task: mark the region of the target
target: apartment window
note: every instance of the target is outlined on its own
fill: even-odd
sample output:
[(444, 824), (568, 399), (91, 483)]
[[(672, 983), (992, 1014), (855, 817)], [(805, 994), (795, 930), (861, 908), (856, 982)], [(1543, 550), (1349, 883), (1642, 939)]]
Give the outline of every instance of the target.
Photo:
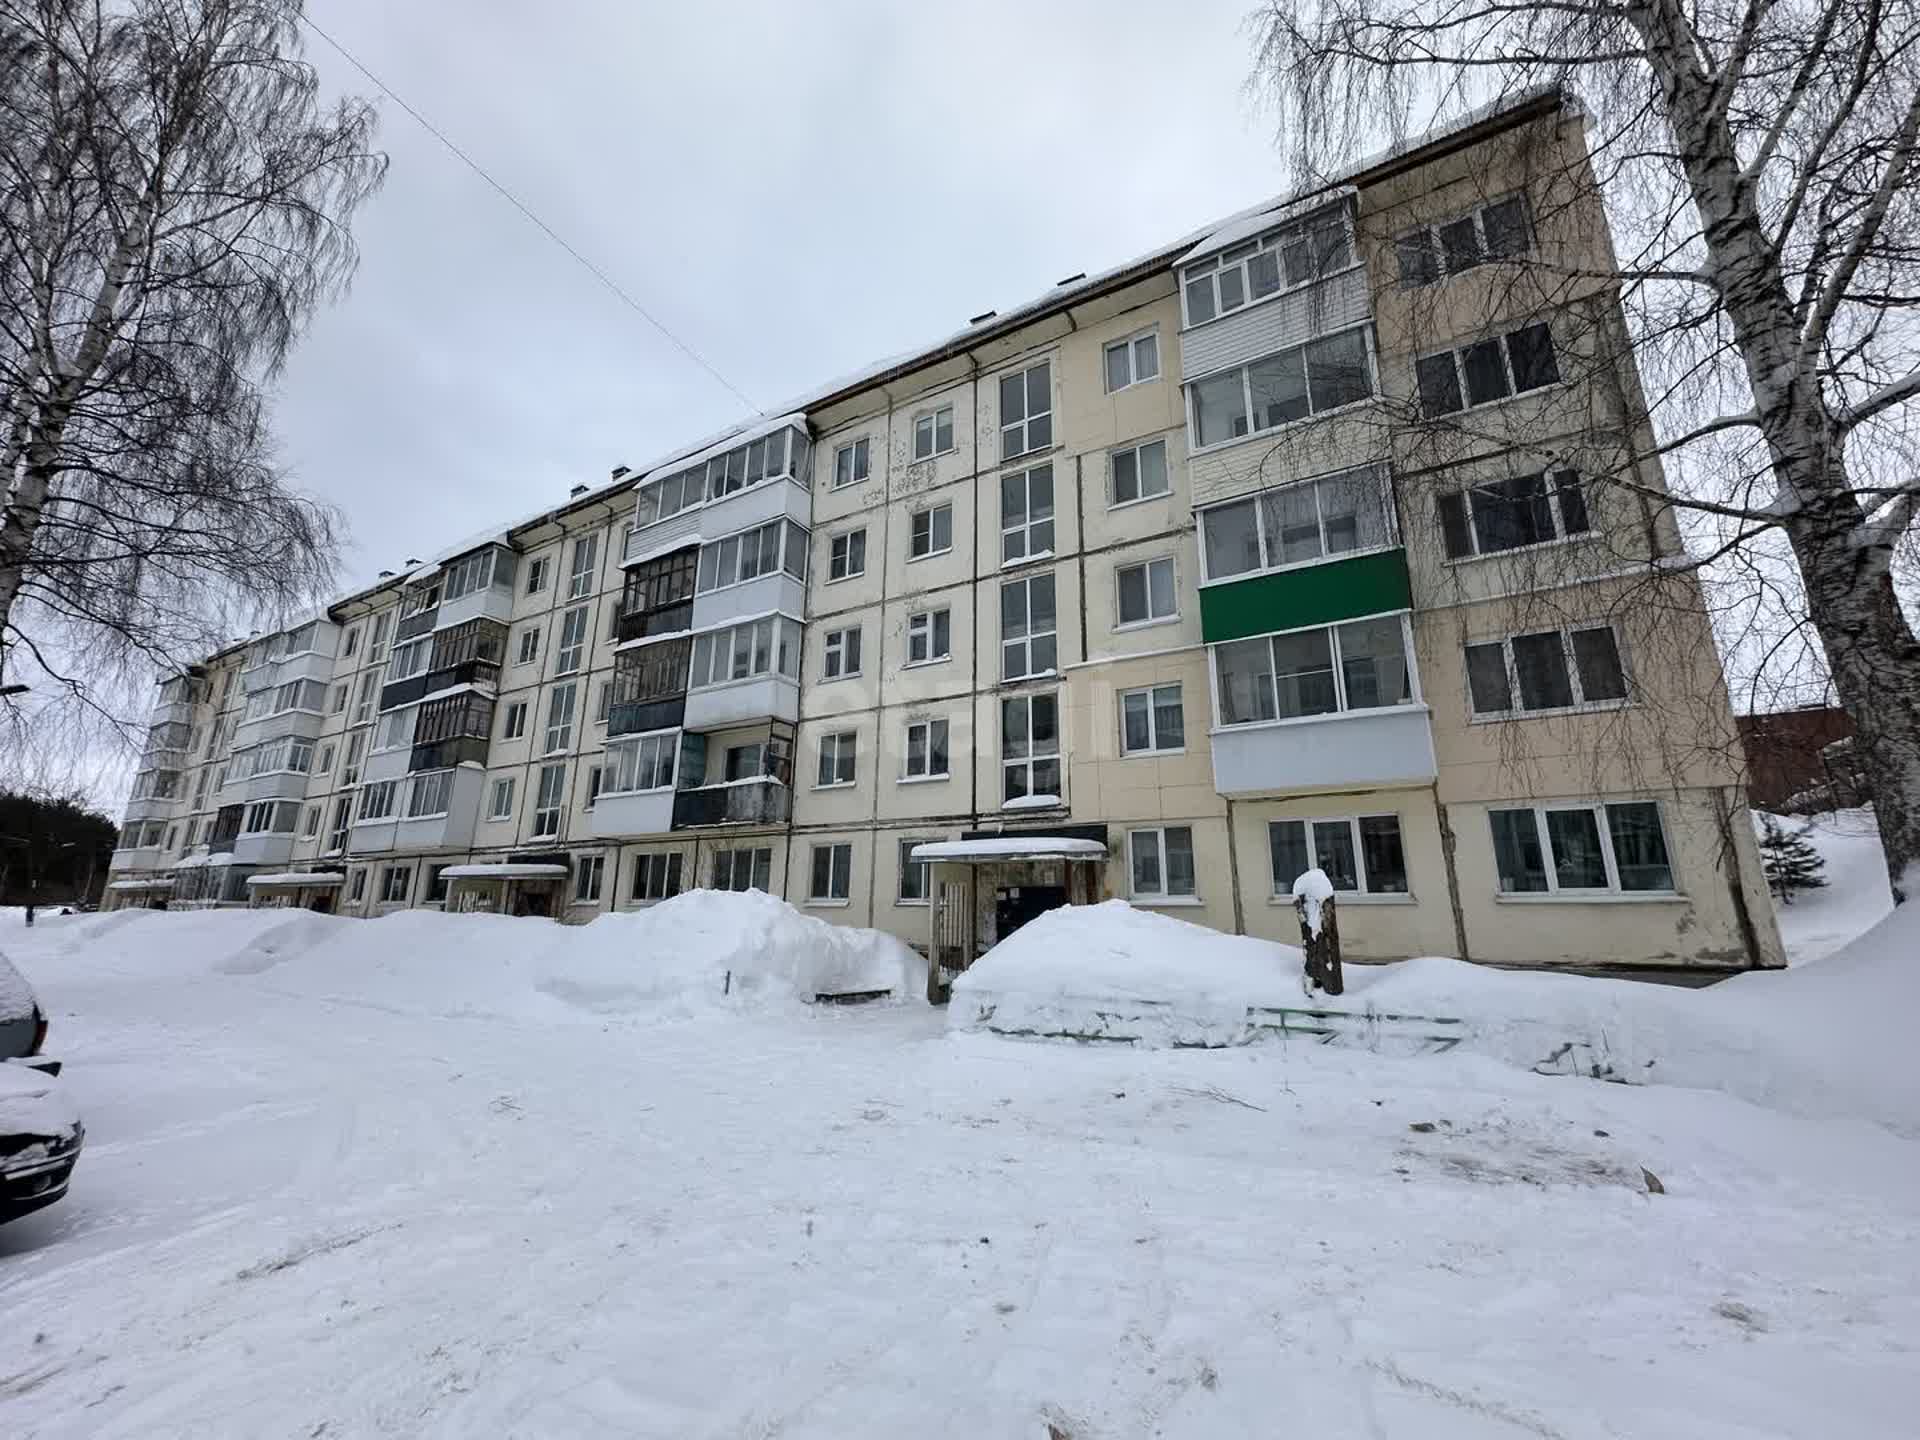
[(697, 589), (702, 593), (777, 572), (783, 566), (797, 578), (805, 579), (804, 558), (809, 533), (799, 527), (789, 526), (787, 543), (782, 547), (782, 521), (772, 521), (755, 529), (708, 544), (699, 551)]
[(332, 773), (336, 752), (336, 742), (328, 741), (319, 745), (317, 759), (313, 768), (315, 774), (323, 778)]
[(1273, 821), (1268, 824), (1270, 865), (1274, 896), (1290, 899), (1297, 876), (1317, 867), (1325, 874), (1336, 894), (1405, 895), (1409, 888), (1399, 817), (1394, 815), (1365, 816)]
[(357, 903), (363, 900), (365, 895), (367, 870), (361, 867), (352, 871), (350, 878), (350, 891), (349, 898), (351, 902)]
[(999, 384), (999, 417), (1001, 429), (1001, 456), (1002, 462), (1052, 446), (1052, 396), (1050, 380), (1050, 362), (1042, 361), (1023, 370), (1001, 377)]
[(1407, 231), (1394, 239), (1402, 285), (1421, 286), (1486, 262), (1504, 259), (1525, 253), (1531, 245), (1531, 231), (1524, 197), (1516, 193), (1449, 220)]
[(591, 593), (598, 554), (598, 534), (590, 534), (576, 539), (573, 544), (568, 590), (568, 599), (580, 599)]
[(1310, 563), (1349, 553), (1383, 548), (1392, 541), (1385, 471), (1371, 466), (1347, 470), (1201, 510), (1200, 527), (1207, 579), (1214, 580), (1257, 571)]
[(389, 609), (374, 616), (369, 642), (368, 662), (378, 664), (384, 657), (393, 612)]
[(572, 743), (577, 683), (572, 682), (556, 687), (550, 694), (549, 707), (543, 753), (550, 755), (567, 750)]
[(1406, 630), (1402, 617), (1397, 615), (1220, 644), (1214, 647), (1220, 725), (1230, 726), (1410, 703), (1415, 699)]
[(855, 732), (840, 732), (821, 736), (818, 764), (817, 787), (850, 786), (855, 781), (857, 738)]
[(943, 779), (949, 776), (949, 722), (944, 718), (909, 723), (906, 728), (906, 749), (904, 777), (910, 780)]
[(1137, 899), (1173, 899), (1195, 897), (1196, 883), (1191, 826), (1168, 826), (1133, 830), (1128, 833), (1128, 843), (1132, 896)]
[(909, 559), (919, 559), (949, 551), (952, 547), (952, 507), (949, 502), (913, 512), (910, 518)]
[(1437, 506), (1446, 555), (1455, 559), (1490, 554), (1585, 534), (1591, 528), (1587, 502), (1580, 475), (1571, 469), (1506, 478), (1437, 497)]
[(556, 836), (559, 832), (565, 794), (565, 764), (542, 765), (539, 775), (536, 803), (533, 819), (533, 836), (538, 837)]
[(951, 620), (948, 608), (910, 614), (907, 624), (907, 665), (914, 665), (931, 663), (951, 659)]
[(1111, 393), (1160, 377), (1157, 332), (1149, 331), (1120, 341), (1113, 342), (1104, 347), (1106, 390)]
[(612, 680), (604, 680), (599, 683), (596, 693), (595, 712), (595, 723), (603, 726), (608, 723), (611, 705)]
[(1429, 417), (1450, 414), (1558, 383), (1560, 378), (1552, 335), (1546, 322), (1535, 322), (1522, 328), (1461, 347), (1416, 359), (1416, 376), (1422, 412)]
[(577, 904), (597, 904), (601, 897), (605, 863), (604, 855), (595, 854), (579, 856), (575, 859), (575, 884), (573, 900)]
[(351, 658), (357, 654), (361, 635), (359, 626), (353, 626), (346, 631), (342, 644), (342, 653), (344, 657)]
[(679, 731), (668, 731), (615, 742), (607, 747), (605, 793), (627, 793), (668, 788), (673, 786), (679, 746)]
[(845, 902), (849, 898), (852, 862), (852, 844), (845, 842), (812, 846), (810, 900), (814, 902)]
[(350, 689), (349, 685), (345, 683), (334, 685), (328, 707), (328, 714), (337, 714), (344, 711), (348, 701)]
[(576, 672), (582, 663), (588, 626), (589, 607), (583, 605), (568, 610), (564, 615), (559, 639), (555, 654), (555, 675), (563, 675)]
[(771, 847), (757, 847), (715, 851), (712, 873), (714, 889), (727, 891), (770, 890)]
[(445, 874), (450, 865), (444, 864), (432, 864), (427, 868), (422, 904), (444, 906), (448, 897), (450, 883)]
[(863, 574), (865, 569), (866, 531), (864, 527), (831, 537), (830, 545), (829, 582), (847, 579)]
[(1057, 696), (1050, 694), (1009, 697), (1002, 701), (1003, 803), (1043, 796), (1058, 799), (1061, 792), (1061, 770)]
[(513, 812), (516, 783), (514, 776), (495, 779), (492, 785), (487, 819), (495, 821), (509, 820)]
[(1193, 383), (1190, 387), (1193, 445), (1197, 448), (1211, 447), (1270, 430), (1365, 399), (1374, 392), (1365, 326), (1323, 337)]
[(390, 865), (382, 868), (379, 901), (386, 904), (405, 903), (410, 893), (413, 871), (410, 865)]
[(870, 477), (870, 439), (864, 436), (849, 443), (837, 447), (834, 454), (833, 487), (837, 489), (849, 485), (863, 483)]
[(1569, 807), (1539, 806), (1489, 811), (1500, 893), (1511, 895), (1534, 894), (1673, 893), (1675, 886), (1659, 806), (1653, 801)]
[(449, 769), (414, 774), (410, 779), (406, 814), (409, 819), (427, 818), (445, 815), (449, 809), (454, 770)]
[(1179, 752), (1184, 749), (1184, 717), (1181, 685), (1175, 683), (1121, 692), (1119, 696), (1121, 727), (1121, 751), (1123, 755), (1141, 755)]
[(537, 625), (524, 628), (519, 636), (515, 663), (520, 665), (531, 664), (538, 656), (540, 630)]
[(1176, 592), (1174, 562), (1171, 557), (1163, 557), (1138, 564), (1117, 566), (1118, 623), (1121, 627), (1153, 623), (1177, 618)]
[(726, 629), (694, 636), (687, 685), (692, 689), (773, 673), (797, 679), (799, 648), (799, 627), (794, 621), (781, 617), (770, 617)]
[(1109, 463), (1112, 491), (1111, 505), (1120, 505), (1169, 493), (1169, 482), (1165, 440), (1156, 440), (1144, 444), (1110, 452)]
[(1054, 576), (1049, 572), (1004, 584), (1001, 593), (1002, 645), (1002, 679), (1011, 679), (1053, 673), (1057, 667), (1057, 623)]
[(361, 821), (385, 820), (394, 816), (398, 781), (388, 780), (368, 784), (360, 789), (357, 819)]
[(1054, 493), (1052, 464), (1047, 464), (1001, 476), (1002, 565), (1052, 554), (1054, 546)]
[(947, 405), (917, 416), (914, 423), (913, 455), (916, 462), (954, 450), (954, 413), (952, 405)]
[(857, 675), (861, 672), (861, 627), (853, 627), (826, 632), (823, 642), (822, 680), (830, 680)]
[(1326, 211), (1297, 223), (1276, 229), (1183, 269), (1182, 288), (1186, 324), (1193, 327), (1295, 286), (1307, 284), (1348, 267), (1353, 261), (1346, 216), (1338, 211)]
[(683, 858), (679, 852), (636, 855), (634, 864), (630, 895), (635, 902), (652, 902), (674, 897), (681, 893)]
[(370, 670), (360, 677), (356, 694), (352, 725), (364, 724), (371, 718), (378, 672)]
[(506, 706), (501, 739), (506, 740), (520, 738), (525, 734), (528, 709), (527, 702), (512, 702)]
[(1608, 625), (1517, 635), (1465, 647), (1472, 713), (1479, 718), (1620, 703), (1628, 698), (1626, 678), (1615, 631)]
[(433, 643), (431, 637), (424, 637), (395, 646), (387, 671), (387, 683), (402, 681), (423, 673), (427, 669)]
[(551, 560), (546, 555), (528, 560), (525, 578), (524, 593), (531, 595), (543, 592), (547, 586), (550, 574)]
[(926, 905), (930, 899), (930, 862), (912, 859), (912, 852), (919, 845), (927, 842), (917, 839), (908, 839), (899, 841), (899, 877), (896, 903), (908, 905)]
[(376, 730), (373, 748), (376, 753), (412, 746), (418, 708), (410, 707), (383, 714)]

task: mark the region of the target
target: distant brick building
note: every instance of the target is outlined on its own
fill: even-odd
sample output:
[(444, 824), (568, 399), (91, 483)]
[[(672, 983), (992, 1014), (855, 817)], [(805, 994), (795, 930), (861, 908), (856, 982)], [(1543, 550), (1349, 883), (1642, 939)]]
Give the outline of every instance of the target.
[(1795, 797), (1827, 786), (1836, 777), (1830, 774), (1828, 761), (1822, 754), (1831, 745), (1851, 739), (1855, 731), (1851, 719), (1838, 707), (1818, 706), (1773, 713), (1737, 716), (1737, 722), (1751, 773), (1749, 799), (1756, 809), (1781, 810)]

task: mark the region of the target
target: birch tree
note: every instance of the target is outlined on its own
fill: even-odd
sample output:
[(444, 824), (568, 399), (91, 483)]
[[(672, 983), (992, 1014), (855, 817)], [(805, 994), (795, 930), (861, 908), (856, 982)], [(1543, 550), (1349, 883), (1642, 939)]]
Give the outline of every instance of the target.
[[(1533, 87), (1559, 87), (1587, 112), (1590, 173), (1610, 207), (1612, 268), (1601, 274), (1532, 273), (1527, 282), (1550, 300), (1556, 284), (1573, 304), (1599, 284), (1616, 293), (1628, 328), (1620, 343), (1644, 375), (1645, 443), (1612, 477), (1630, 489), (1635, 465), (1661, 465), (1667, 481), (1643, 497), (1677, 510), (1695, 549), (1746, 591), (1731, 608), (1791, 615), (1810, 632), (1875, 783), (1876, 816), (1897, 897), (1920, 896), (1920, 640), (1895, 586), (1900, 566), (1913, 563), (1920, 465), (1920, 187), (1914, 177), (1920, 130), (1920, 2), (1905, 0), (1279, 0), (1257, 14), (1256, 86), (1277, 104), (1283, 139), (1305, 175), (1320, 175), (1425, 117), (1514, 97)], [(1797, 593), (1782, 607), (1777, 558), (1797, 572)]]
[(306, 600), (329, 578), (336, 544), (333, 512), (291, 489), (270, 430), (269, 387), (314, 308), (343, 288), (356, 262), (348, 222), (383, 177), (385, 160), (370, 149), (375, 114), (357, 98), (323, 104), (313, 69), (299, 59), (300, 0), (0, 0), (0, 478), (0, 681), (29, 657), (80, 692), (140, 659), (170, 668), (232, 632), (220, 629), (234, 604), (258, 614)]

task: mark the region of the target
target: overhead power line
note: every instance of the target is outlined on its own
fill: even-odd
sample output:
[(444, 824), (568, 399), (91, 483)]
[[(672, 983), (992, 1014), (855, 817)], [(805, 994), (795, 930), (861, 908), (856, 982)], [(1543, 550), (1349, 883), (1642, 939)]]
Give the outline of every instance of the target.
[(575, 247), (420, 112), (307, 15), (302, 14), (303, 23), (440, 143), (604, 286), (751, 411), (760, 409), (744, 392)]

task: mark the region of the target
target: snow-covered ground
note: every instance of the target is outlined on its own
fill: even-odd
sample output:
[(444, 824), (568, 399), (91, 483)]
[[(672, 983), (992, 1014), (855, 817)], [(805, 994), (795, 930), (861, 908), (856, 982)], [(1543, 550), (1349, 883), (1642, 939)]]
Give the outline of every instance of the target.
[[(797, 1004), (822, 976), (915, 982), (910, 963), (873, 941), (835, 952), (770, 901), (731, 920), (703, 897), (676, 920), (565, 932), (539, 921), (423, 915), (364, 923), (282, 912), (74, 917), (7, 931), (4, 943), (46, 1000), (90, 1140), (66, 1202), (0, 1230), (0, 1432), (12, 1437), (256, 1436), (1165, 1437), (1910, 1437), (1920, 1405), (1920, 1140), (1848, 1112), (1844, 1086), (1801, 1114), (1713, 1089), (1546, 1078), (1478, 1053), (1400, 1057), (1289, 1042), (1207, 1051), (1068, 1045), (947, 1032), (943, 1014), (914, 1003), (847, 1008)], [(1862, 1007), (1911, 936), (1902, 916), (1855, 949), (1796, 975), (1753, 977), (1705, 993), (1753, 1031), (1748, 1063), (1819, 1069), (1858, 1035)], [(1803, 1009), (1806, 1053), (1781, 1058), (1779, 1012)], [(1903, 1048), (1878, 1060), (1895, 1079), (1915, 1065)], [(1567, 977), (1506, 977), (1580, 989)]]
[(1796, 833), (1805, 827), (1808, 840), (1825, 862), (1825, 887), (1801, 892), (1790, 904), (1776, 906), (1782, 940), (1791, 964), (1805, 964), (1822, 959), (1879, 920), (1892, 908), (1892, 898), (1872, 809), (1850, 809), (1809, 817), (1775, 816), (1782, 828)]

